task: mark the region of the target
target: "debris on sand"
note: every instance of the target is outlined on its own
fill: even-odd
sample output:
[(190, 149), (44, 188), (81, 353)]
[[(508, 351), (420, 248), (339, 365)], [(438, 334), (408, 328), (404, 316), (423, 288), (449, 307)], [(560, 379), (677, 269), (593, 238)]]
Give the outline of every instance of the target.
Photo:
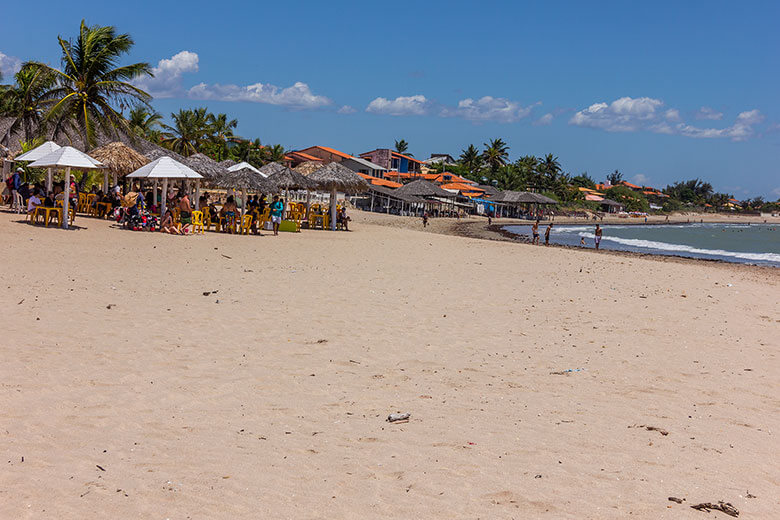
[(679, 504), (682, 504), (685, 500), (684, 498), (682, 499), (675, 497), (668, 497), (668, 500), (671, 501), (675, 502)]
[(628, 428), (643, 428), (647, 430), (648, 431), (656, 431), (662, 435), (666, 436), (670, 433), (666, 430), (655, 426), (643, 425), (631, 425), (633, 426), (628, 426)]
[(710, 503), (702, 503), (690, 506), (692, 508), (701, 511), (709, 512), (712, 511), (720, 511), (730, 516), (735, 517), (739, 517), (739, 511), (731, 504), (720, 501), (716, 504)]
[(405, 421), (403, 422), (408, 422), (410, 418), (411, 414), (409, 413), (392, 413), (387, 417), (386, 421), (391, 423)]

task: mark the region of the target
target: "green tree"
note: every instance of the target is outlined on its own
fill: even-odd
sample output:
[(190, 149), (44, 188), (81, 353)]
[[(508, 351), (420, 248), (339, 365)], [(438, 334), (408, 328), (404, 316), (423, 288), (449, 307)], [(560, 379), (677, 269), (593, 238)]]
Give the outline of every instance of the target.
[(395, 140), (395, 151), (402, 154), (408, 155), (412, 157), (413, 157), (413, 154), (409, 153), (408, 150), (408, 142), (403, 139), (399, 139), (401, 140)]
[(283, 162), (286, 152), (284, 148), (281, 144), (275, 144), (265, 148), (265, 157), (268, 162)]
[(509, 153), (509, 146), (500, 138), (492, 139), (488, 143), (484, 143), (485, 149), (482, 155), (484, 161), (490, 169), (491, 173), (497, 172), (499, 168), (505, 165), (508, 159)]
[(216, 160), (221, 161), (227, 157), (228, 149), (228, 142), (235, 138), (233, 131), (238, 126), (238, 121), (235, 119), (228, 120), (226, 113), (216, 115), (208, 114), (208, 124), (210, 136), (210, 140), (216, 145)]
[(136, 106), (129, 113), (127, 120), (131, 131), (137, 135), (146, 138), (152, 138), (151, 140), (155, 140), (154, 137), (158, 137), (157, 135), (161, 124), (162, 116), (161, 114), (144, 106)]
[(613, 173), (607, 175), (607, 179), (611, 185), (618, 185), (622, 180), (623, 182), (623, 174), (616, 169)]
[(605, 193), (608, 198), (620, 203), (623, 204), (626, 211), (643, 211), (645, 212), (649, 210), (649, 203), (643, 194), (634, 191), (627, 187), (619, 184), (608, 189)]
[(41, 126), (44, 116), (44, 112), (48, 104), (46, 94), (54, 84), (54, 75), (46, 69), (34, 65), (26, 64), (14, 75), (15, 83), (0, 90), (0, 115), (12, 118), (12, 122), (2, 139), (3, 143), (8, 143), (12, 134), (21, 130), (24, 141), (28, 141), (41, 134)]
[(596, 184), (594, 180), (586, 173), (588, 172), (583, 172), (582, 174), (575, 176), (571, 178), (571, 182), (574, 186), (578, 187), (582, 187), (586, 188), (595, 189)]
[(58, 37), (62, 55), (62, 71), (41, 63), (32, 63), (56, 75), (57, 85), (46, 94), (54, 103), (45, 120), (54, 122), (55, 131), (73, 128), (82, 136), (87, 150), (96, 145), (96, 130), (100, 129), (109, 134), (116, 133), (117, 128), (129, 130), (127, 123), (120, 113), (125, 108), (139, 103), (146, 104), (152, 99), (149, 94), (130, 83), (133, 79), (152, 74), (148, 63), (142, 62), (122, 66), (118, 65), (120, 58), (132, 48), (134, 41), (128, 34), (117, 34), (113, 26), (87, 26), (83, 19), (76, 40), (68, 40)]
[(506, 190), (521, 191), (525, 189), (525, 185), (522, 178), (518, 173), (517, 169), (512, 164), (501, 166), (493, 175), (493, 180), (496, 180), (498, 189)]
[(481, 169), (483, 161), (482, 162), (482, 157), (478, 149), (471, 143), (466, 149), (462, 150), (460, 157), (460, 165), (466, 168), (470, 175), (473, 176)]
[(195, 109), (182, 109), (177, 113), (171, 113), (173, 125), (163, 124), (163, 143), (172, 150), (186, 157), (198, 152), (203, 144), (207, 142), (209, 129), (208, 120), (208, 114), (206, 108), (199, 108)]

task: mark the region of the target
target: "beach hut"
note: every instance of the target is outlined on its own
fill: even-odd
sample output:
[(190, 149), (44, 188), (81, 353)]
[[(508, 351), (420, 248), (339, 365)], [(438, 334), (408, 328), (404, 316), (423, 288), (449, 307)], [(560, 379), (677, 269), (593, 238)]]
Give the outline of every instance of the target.
[(323, 166), (321, 162), (312, 161), (308, 161), (300, 164), (292, 169), (295, 171), (300, 173), (305, 176), (309, 175)]
[(258, 169), (259, 172), (268, 178), (280, 172), (284, 172), (288, 168), (282, 164), (275, 162), (271, 162), (264, 165)]
[(200, 153), (196, 153), (184, 159), (182, 163), (199, 173), (209, 181), (215, 181), (217, 180), (227, 173), (227, 168), (216, 161), (205, 155)]
[(264, 177), (253, 168), (242, 168), (234, 171), (231, 171), (216, 181), (216, 185), (220, 187), (238, 189), (242, 190), (242, 217), (246, 213), (247, 199), (247, 191), (250, 190), (268, 193), (274, 189), (273, 183)]
[(186, 181), (195, 180), (198, 194), (200, 190), (200, 180), (204, 177), (186, 165), (166, 156), (163, 156), (145, 165), (128, 175), (127, 178), (132, 179), (152, 179), (157, 180), (162, 179), (163, 189), (161, 200), (161, 218), (164, 214), (166, 209), (168, 185), (168, 180), (182, 180)]
[(108, 173), (112, 172), (112, 185), (116, 185), (118, 181), (118, 176), (125, 176), (135, 171), (151, 161), (147, 158), (121, 142), (112, 142), (90, 151), (90, 155), (101, 162), (105, 166), (104, 173), (104, 191), (108, 192), (109, 188), (108, 183)]
[[(54, 151), (58, 150), (61, 146), (53, 141), (46, 141), (45, 143), (33, 149), (18, 156), (13, 160), (16, 162), (33, 162), (44, 157)], [(47, 178), (46, 187), (47, 193), (52, 191), (52, 168), (47, 168)]]
[(68, 229), (69, 215), (70, 181), (71, 168), (82, 170), (102, 169), (103, 164), (88, 155), (70, 146), (65, 146), (55, 150), (43, 157), (31, 163), (29, 167), (36, 167), (52, 169), (65, 169), (65, 175), (63, 205), (63, 210), (61, 222), (64, 229)]
[(367, 191), (369, 187), (367, 181), (350, 169), (338, 162), (332, 162), (310, 174), (307, 178), (309, 181), (313, 182), (316, 188), (326, 191), (330, 191), (330, 220), (331, 230), (335, 231), (336, 227), (337, 213), (337, 192), (342, 192), (348, 194), (352, 194)]
[(234, 166), (238, 163), (237, 162), (230, 159), (226, 159), (224, 160), (219, 162), (219, 165), (229, 169), (230, 167)]
[[(248, 169), (260, 175), (264, 178), (267, 178), (269, 174), (263, 172), (256, 168), (248, 162), (243, 161), (239, 163), (235, 163), (227, 168), (230, 172), (238, 171), (244, 169)], [(224, 162), (219, 164), (222, 164), (226, 161), (222, 161)]]

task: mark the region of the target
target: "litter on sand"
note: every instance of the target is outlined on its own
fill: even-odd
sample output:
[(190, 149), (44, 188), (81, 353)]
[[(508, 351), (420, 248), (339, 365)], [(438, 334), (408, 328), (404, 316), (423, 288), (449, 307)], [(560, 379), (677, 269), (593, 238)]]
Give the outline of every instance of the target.
[(730, 516), (735, 517), (739, 517), (739, 511), (731, 504), (720, 501), (716, 504), (710, 503), (702, 503), (690, 506), (692, 508), (700, 511), (704, 511), (709, 513), (711, 511), (720, 511)]
[(387, 417), (386, 421), (391, 423), (396, 422), (404, 421), (408, 422), (410, 418), (411, 414), (409, 413), (392, 413)]

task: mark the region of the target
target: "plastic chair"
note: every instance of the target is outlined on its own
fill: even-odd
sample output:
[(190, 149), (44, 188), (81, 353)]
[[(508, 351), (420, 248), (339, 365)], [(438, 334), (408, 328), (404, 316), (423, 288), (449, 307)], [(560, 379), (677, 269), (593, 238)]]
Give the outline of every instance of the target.
[(201, 234), (205, 233), (204, 229), (204, 225), (203, 214), (201, 211), (193, 211), (191, 215), (191, 220), (192, 230), (193, 234), (197, 233)]
[(238, 227), (239, 234), (248, 234), (251, 228), (253, 218), (252, 215), (246, 214), (248, 215), (244, 215)]
[(77, 211), (83, 213), (87, 211), (87, 198), (86, 194), (82, 193), (78, 193), (77, 206)]

